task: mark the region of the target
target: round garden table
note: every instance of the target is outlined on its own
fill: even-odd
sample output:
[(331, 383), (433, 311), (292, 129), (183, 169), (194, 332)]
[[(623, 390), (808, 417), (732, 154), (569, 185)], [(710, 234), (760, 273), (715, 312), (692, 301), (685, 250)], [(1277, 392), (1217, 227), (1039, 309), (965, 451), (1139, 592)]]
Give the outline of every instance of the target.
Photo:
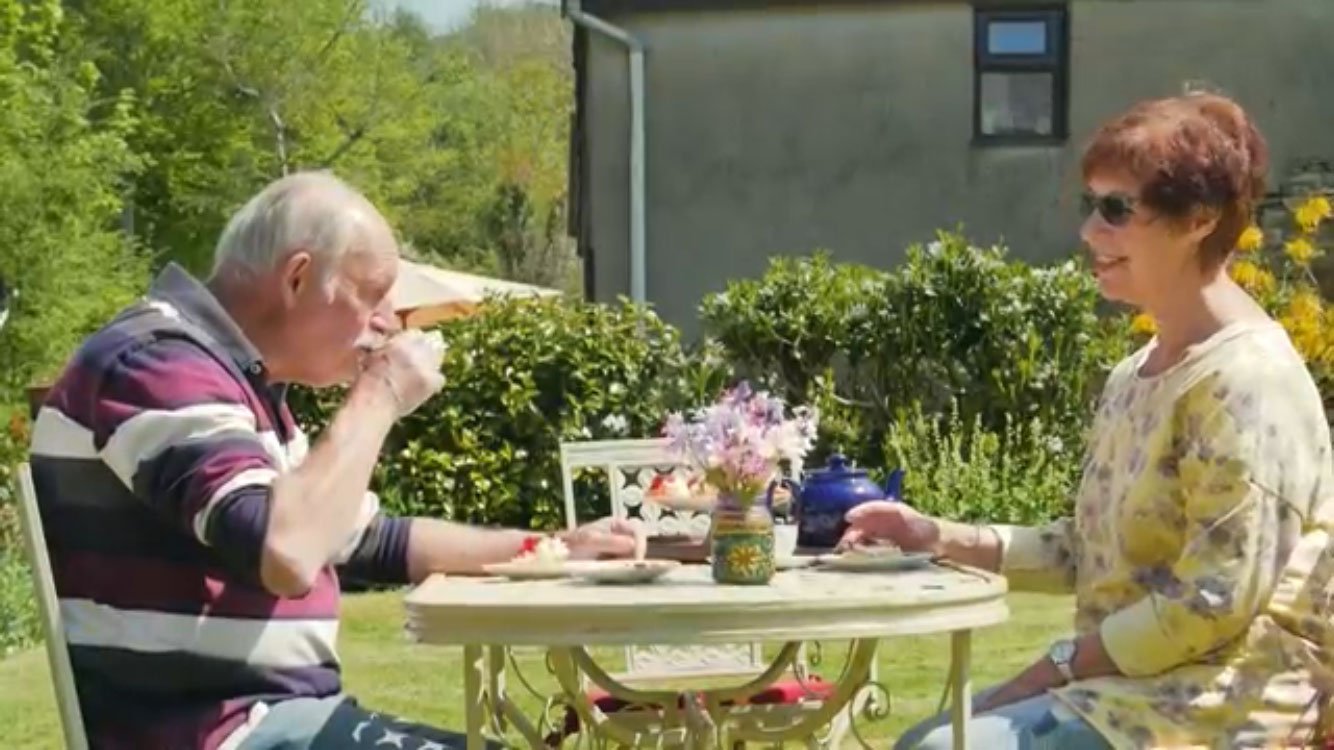
[[(467, 750), (483, 750), (487, 731), (500, 732), (510, 722), (536, 750), (546, 747), (542, 736), (505, 695), (503, 674), (507, 647), (536, 646), (548, 649), (548, 663), (563, 693), (562, 701), (578, 713), (581, 725), (616, 747), (731, 747), (733, 743), (797, 740), (818, 748), (814, 737), (868, 685), (879, 639), (946, 632), (952, 634), (950, 679), (955, 748), (967, 748), (966, 726), (971, 710), (969, 667), (972, 629), (1002, 623), (1008, 616), (1005, 578), (976, 569), (933, 563), (920, 569), (896, 572), (850, 573), (807, 568), (779, 572), (768, 586), (715, 585), (706, 566), (683, 566), (654, 583), (629, 586), (603, 585), (572, 579), (520, 582), (494, 578), (432, 576), (407, 595), (408, 631), (420, 643), (464, 647)], [(770, 641), (784, 644), (768, 668), (744, 685), (694, 690), (645, 690), (622, 684), (591, 658), (587, 647), (644, 644), (733, 644)], [(765, 707), (748, 705), (745, 699), (774, 683), (793, 664), (803, 641), (851, 640), (848, 661), (833, 687), (801, 712), (766, 715)], [(591, 685), (644, 710), (634, 711), (635, 724), (601, 713), (586, 696)]]

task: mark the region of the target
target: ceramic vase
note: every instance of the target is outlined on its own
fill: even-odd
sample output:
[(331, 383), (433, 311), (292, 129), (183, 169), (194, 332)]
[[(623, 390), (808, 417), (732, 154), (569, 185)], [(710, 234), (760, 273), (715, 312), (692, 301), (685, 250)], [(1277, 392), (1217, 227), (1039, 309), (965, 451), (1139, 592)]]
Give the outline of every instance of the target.
[(715, 581), (722, 584), (753, 585), (767, 584), (773, 577), (775, 570), (774, 520), (771, 508), (762, 497), (747, 503), (740, 502), (734, 497), (720, 494), (712, 512), (711, 535), (712, 576)]

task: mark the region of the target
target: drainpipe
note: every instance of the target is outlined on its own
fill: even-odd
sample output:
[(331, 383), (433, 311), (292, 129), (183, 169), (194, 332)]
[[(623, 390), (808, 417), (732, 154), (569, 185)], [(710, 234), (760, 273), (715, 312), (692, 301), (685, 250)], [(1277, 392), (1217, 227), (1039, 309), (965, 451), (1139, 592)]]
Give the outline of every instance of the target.
[(646, 303), (645, 191), (644, 46), (641, 41), (623, 29), (582, 11), (580, 0), (567, 0), (564, 13), (574, 23), (623, 44), (628, 49), (629, 89), (631, 104), (630, 142), (630, 296), (633, 303)]

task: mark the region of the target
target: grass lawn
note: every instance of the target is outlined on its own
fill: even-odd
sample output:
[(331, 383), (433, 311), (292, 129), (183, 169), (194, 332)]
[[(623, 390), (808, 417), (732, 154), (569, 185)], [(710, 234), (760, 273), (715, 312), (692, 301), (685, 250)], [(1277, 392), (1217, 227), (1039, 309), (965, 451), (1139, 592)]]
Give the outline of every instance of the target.
[[(456, 728), (462, 728), (462, 674), (459, 650), (418, 646), (407, 641), (402, 632), (401, 595), (391, 593), (354, 595), (346, 598), (340, 647), (347, 687), (365, 705), (410, 718)], [(1071, 598), (1029, 594), (1010, 595), (1011, 619), (1001, 626), (980, 631), (975, 636), (973, 656), (975, 690), (1005, 678), (1044, 653), (1046, 646), (1070, 628), (1072, 605)], [(943, 636), (883, 641), (879, 656), (880, 677), (891, 690), (893, 703), (891, 717), (868, 726), (868, 737), (889, 738), (934, 710), (941, 693), (948, 663), (948, 638)], [(61, 743), (44, 651), (38, 649), (20, 653), (0, 662), (0, 726), (4, 726), (5, 748), (59, 748)], [(519, 662), (538, 689), (550, 689), (555, 683), (547, 678), (536, 651), (525, 650)], [(826, 663), (819, 671), (829, 678), (836, 676), (843, 650), (837, 642), (825, 644)], [(524, 691), (511, 677), (511, 691), (516, 694)]]

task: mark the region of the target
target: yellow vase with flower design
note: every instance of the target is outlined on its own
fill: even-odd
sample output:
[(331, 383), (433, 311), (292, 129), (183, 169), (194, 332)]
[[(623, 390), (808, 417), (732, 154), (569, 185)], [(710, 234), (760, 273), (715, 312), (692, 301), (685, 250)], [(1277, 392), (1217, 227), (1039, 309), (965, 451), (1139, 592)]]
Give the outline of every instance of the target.
[(730, 495), (719, 495), (712, 512), (711, 535), (712, 575), (716, 583), (742, 585), (764, 585), (771, 580), (775, 572), (774, 520), (771, 509), (763, 498), (745, 503)]

